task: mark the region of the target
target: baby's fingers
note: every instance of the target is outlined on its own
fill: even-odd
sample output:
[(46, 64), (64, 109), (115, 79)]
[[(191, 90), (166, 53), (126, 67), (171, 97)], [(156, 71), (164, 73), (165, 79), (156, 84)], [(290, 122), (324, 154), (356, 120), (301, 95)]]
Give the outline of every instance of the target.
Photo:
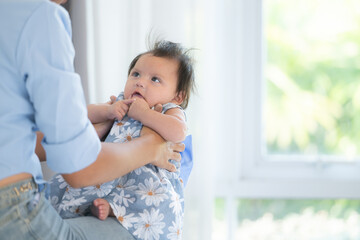
[(155, 111), (160, 112), (162, 111), (162, 105), (160, 104), (156, 104), (154, 108)]
[(117, 113), (116, 119), (117, 118), (119, 120), (120, 120), (124, 117), (126, 113), (123, 109), (119, 109)]
[(113, 95), (111, 96), (110, 97), (110, 102), (112, 105), (115, 101), (116, 102), (117, 97)]
[(135, 101), (135, 99), (126, 99), (121, 102), (126, 103), (124, 104), (129, 105)]

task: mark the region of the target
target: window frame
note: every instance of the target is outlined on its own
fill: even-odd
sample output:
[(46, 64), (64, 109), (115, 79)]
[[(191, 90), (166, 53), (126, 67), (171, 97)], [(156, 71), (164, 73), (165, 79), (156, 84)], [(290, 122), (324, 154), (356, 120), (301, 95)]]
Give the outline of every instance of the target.
[[(355, 192), (360, 183), (360, 162), (357, 158), (352, 162), (346, 161), (342, 158), (323, 155), (318, 156), (284, 155), (266, 155), (266, 150), (262, 142), (264, 130), (263, 122), (264, 93), (266, 93), (264, 69), (266, 62), (266, 41), (264, 33), (263, 0), (245, 0), (236, 3), (239, 14), (237, 16), (240, 26), (237, 30), (237, 41), (239, 45), (237, 52), (240, 57), (237, 60), (237, 65), (241, 66), (238, 75), (239, 83), (237, 87), (241, 95), (236, 97), (241, 107), (241, 111), (236, 117), (240, 126), (236, 131), (238, 136), (236, 140), (238, 148), (235, 153), (237, 162), (233, 162), (237, 170), (235, 170), (237, 178), (232, 180), (235, 184), (236, 189), (218, 187), (220, 196), (227, 196), (231, 195), (243, 198), (360, 198), (360, 191)], [(226, 183), (222, 182), (219, 186)]]

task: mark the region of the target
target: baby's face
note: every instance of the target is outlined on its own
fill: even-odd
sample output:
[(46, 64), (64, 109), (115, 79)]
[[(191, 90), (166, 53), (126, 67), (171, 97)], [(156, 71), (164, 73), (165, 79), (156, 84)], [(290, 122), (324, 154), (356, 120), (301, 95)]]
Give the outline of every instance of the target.
[(125, 86), (124, 95), (125, 99), (138, 98), (142, 98), (147, 101), (150, 107), (152, 107), (157, 104), (164, 104), (170, 102), (177, 104), (181, 104), (181, 99), (177, 95), (176, 91), (178, 76), (178, 62), (173, 59), (164, 58), (160, 57), (156, 57), (150, 54), (145, 54), (139, 58), (129, 75)]

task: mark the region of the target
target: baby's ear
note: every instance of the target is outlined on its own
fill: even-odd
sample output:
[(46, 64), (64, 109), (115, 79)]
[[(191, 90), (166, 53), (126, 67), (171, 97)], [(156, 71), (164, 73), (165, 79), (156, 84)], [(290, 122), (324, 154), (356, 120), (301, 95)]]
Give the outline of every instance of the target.
[(182, 91), (180, 92), (178, 92), (174, 98), (173, 101), (175, 101), (177, 105), (179, 105), (183, 102), (185, 97), (185, 93)]

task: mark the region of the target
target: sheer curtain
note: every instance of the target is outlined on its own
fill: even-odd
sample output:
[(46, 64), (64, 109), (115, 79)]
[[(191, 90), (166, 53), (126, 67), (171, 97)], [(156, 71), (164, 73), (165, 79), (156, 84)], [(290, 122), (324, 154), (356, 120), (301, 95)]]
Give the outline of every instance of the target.
[(182, 1), (168, 0), (129, 0), (125, 1), (111, 0), (72, 0), (71, 13), (73, 21), (74, 43), (77, 50), (76, 67), (82, 77), (88, 103), (107, 101), (110, 95), (116, 95), (123, 89), (127, 74), (127, 69), (130, 62), (138, 53), (146, 50), (147, 36), (159, 36), (165, 39), (181, 43), (185, 46), (194, 49), (197, 91), (192, 95), (187, 113), (190, 132), (193, 136), (194, 167), (185, 191), (185, 222), (183, 239), (211, 239), (212, 227), (213, 212), (214, 186), (219, 186), (219, 182), (223, 182), (225, 189), (230, 189), (234, 178), (234, 168), (228, 160), (235, 158), (237, 144), (233, 135), (237, 126), (236, 96), (238, 67), (236, 65), (238, 60), (234, 52), (238, 51), (238, 37), (235, 30), (238, 25), (234, 6), (237, 1), (229, 0), (222, 1), (210, 0), (186, 0)]

